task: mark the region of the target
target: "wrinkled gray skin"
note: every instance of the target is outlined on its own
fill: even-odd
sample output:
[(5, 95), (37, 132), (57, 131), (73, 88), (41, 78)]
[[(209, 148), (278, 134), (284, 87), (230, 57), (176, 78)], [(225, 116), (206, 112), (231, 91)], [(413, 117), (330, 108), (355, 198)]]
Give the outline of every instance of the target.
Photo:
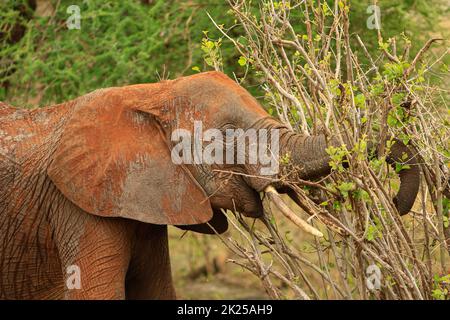
[[(58, 106), (29, 111), (16, 109), (0, 102), (0, 298), (7, 299), (171, 299), (176, 296), (171, 276), (167, 237), (167, 226), (146, 223), (119, 217), (103, 217), (86, 212), (66, 197), (49, 177), (48, 170), (54, 160), (53, 155), (74, 109), (83, 112), (83, 103), (87, 98), (81, 98)], [(291, 132), (280, 123), (267, 115), (251, 96), (227, 77), (219, 73), (206, 73), (169, 82), (176, 95), (190, 97), (195, 105), (203, 104), (203, 114), (212, 108), (214, 112), (207, 114), (210, 127), (223, 128), (280, 128), (281, 155), (290, 152), (293, 164), (302, 168), (299, 176), (303, 179), (312, 179), (330, 172), (324, 136), (305, 137)], [(214, 214), (212, 224), (222, 233), (226, 228), (226, 222), (219, 209), (236, 209), (248, 216), (257, 217), (263, 212), (259, 194), (268, 184), (267, 180), (213, 172), (215, 168), (253, 175), (258, 173), (259, 165), (202, 166), (192, 165), (189, 170), (210, 199)], [(414, 202), (418, 186), (418, 170), (414, 165), (412, 170), (405, 170), (401, 176), (401, 188), (395, 200), (401, 214), (408, 212)], [(66, 285), (67, 276), (66, 271), (70, 265), (79, 265), (81, 272), (81, 290), (69, 290)], [(404, 152), (411, 156), (411, 152), (399, 142), (394, 146), (389, 162), (397, 161)], [(204, 233), (212, 233), (206, 225), (180, 226)], [(109, 92), (94, 93), (95, 99), (107, 99)]]

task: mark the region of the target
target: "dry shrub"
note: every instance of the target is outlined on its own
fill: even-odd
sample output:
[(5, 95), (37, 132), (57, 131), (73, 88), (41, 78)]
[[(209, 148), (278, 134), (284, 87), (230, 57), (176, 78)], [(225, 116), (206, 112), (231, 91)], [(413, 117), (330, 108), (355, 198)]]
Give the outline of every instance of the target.
[[(411, 40), (405, 38), (385, 40), (378, 29), (380, 56), (370, 56), (360, 36), (349, 33), (349, 1), (261, 1), (259, 14), (252, 13), (247, 1), (234, 0), (229, 3), (238, 24), (229, 29), (212, 21), (223, 34), (222, 41), (231, 41), (242, 56), (239, 63), (249, 71), (238, 81), (244, 84), (247, 74), (253, 74), (262, 79), (266, 104), (271, 112), (294, 130), (309, 135), (323, 132), (330, 136), (346, 137), (353, 145), (329, 149), (333, 172), (319, 181), (289, 181), (289, 174), (285, 177), (302, 201), (301, 215), (310, 215), (309, 221), (324, 232), (325, 238), (319, 239), (285, 232), (294, 228), (275, 218), (267, 202), (263, 223), (251, 221), (236, 214), (226, 213), (238, 235), (221, 238), (235, 256), (232, 261), (258, 276), (270, 298), (324, 299), (448, 299), (450, 233), (448, 215), (450, 193), (449, 182), (449, 121), (446, 103), (448, 92), (440, 88), (442, 61), (448, 52), (430, 52), (430, 46), (438, 39), (432, 39), (416, 54), (410, 54)], [(395, 172), (386, 165), (384, 154), (391, 144), (394, 136), (416, 150), (422, 171), (421, 188), (412, 212), (401, 218), (391, 201), (399, 184)], [(367, 141), (382, 142), (378, 157), (367, 157)], [(307, 34), (296, 34), (292, 25), (294, 13), (306, 26)], [(230, 34), (231, 28), (242, 28), (245, 35), (235, 39)], [(395, 170), (405, 169), (400, 162)], [(347, 158), (348, 169), (341, 164)], [(220, 64), (210, 60), (217, 69)], [(280, 162), (290, 162), (288, 157)]]

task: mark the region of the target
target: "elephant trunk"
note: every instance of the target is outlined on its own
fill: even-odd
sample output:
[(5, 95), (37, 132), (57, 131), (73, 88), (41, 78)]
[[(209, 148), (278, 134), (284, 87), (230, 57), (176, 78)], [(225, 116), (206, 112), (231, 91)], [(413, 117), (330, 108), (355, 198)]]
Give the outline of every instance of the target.
[(386, 160), (396, 171), (397, 163), (401, 164), (399, 173), (400, 183), (400, 187), (398, 192), (393, 201), (401, 216), (407, 214), (411, 209), (415, 201), (420, 185), (420, 167), (418, 163), (418, 157), (404, 143), (399, 140), (394, 140), (395, 142), (392, 146), (386, 158)]
[[(288, 152), (291, 154), (291, 164), (300, 167), (299, 178), (308, 180), (320, 177), (328, 174), (331, 170), (329, 163), (331, 159), (326, 151), (327, 145), (340, 146), (338, 139), (333, 139), (327, 144), (325, 135), (306, 136), (290, 132), (286, 130), (281, 136), (280, 142), (282, 155)], [(404, 143), (398, 140), (393, 140), (395, 141), (386, 157), (386, 161), (395, 169), (399, 167), (397, 164), (401, 164), (399, 173), (400, 183), (400, 187), (398, 192), (393, 201), (396, 207), (401, 215), (407, 214), (411, 209), (418, 193), (420, 180), (420, 169), (415, 154)]]
[[(292, 164), (300, 168), (299, 178), (308, 180), (323, 176), (329, 173), (331, 169), (329, 165), (330, 157), (326, 151), (327, 143), (325, 135), (307, 136), (288, 132), (284, 141), (281, 137), (281, 149), (282, 155), (289, 153)], [(339, 145), (338, 141), (333, 141), (331, 145)]]

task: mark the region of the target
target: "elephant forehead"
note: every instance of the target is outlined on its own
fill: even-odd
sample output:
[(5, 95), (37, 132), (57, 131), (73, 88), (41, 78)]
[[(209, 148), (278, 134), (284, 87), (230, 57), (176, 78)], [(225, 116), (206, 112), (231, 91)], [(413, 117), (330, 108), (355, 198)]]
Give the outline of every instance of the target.
[(174, 81), (173, 86), (175, 96), (182, 95), (189, 97), (193, 106), (203, 106), (207, 114), (214, 115), (215, 119), (223, 119), (227, 120), (234, 119), (236, 123), (248, 124), (260, 117), (268, 117), (267, 113), (252, 95), (244, 88), (224, 74), (219, 72), (209, 72), (205, 73), (184, 77)]

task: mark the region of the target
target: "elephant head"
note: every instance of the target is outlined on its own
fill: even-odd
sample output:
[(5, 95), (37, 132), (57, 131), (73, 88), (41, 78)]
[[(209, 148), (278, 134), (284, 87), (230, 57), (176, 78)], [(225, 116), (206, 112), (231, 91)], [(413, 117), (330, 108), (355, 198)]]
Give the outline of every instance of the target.
[[(222, 73), (208, 72), (154, 84), (144, 84), (101, 90), (75, 100), (71, 103), (70, 114), (65, 120), (58, 141), (52, 151), (52, 161), (48, 169), (49, 177), (64, 195), (83, 210), (98, 216), (127, 218), (154, 224), (174, 225), (203, 233), (222, 232), (228, 228), (226, 220), (219, 208), (235, 210), (251, 217), (259, 217), (262, 213), (262, 205), (259, 193), (266, 191), (276, 200), (277, 172), (261, 177), (262, 162), (205, 163), (196, 159), (196, 147), (194, 142), (188, 146), (193, 152), (193, 157), (186, 157), (186, 149), (180, 157), (180, 143), (182, 135), (191, 132), (191, 138), (196, 136), (195, 125), (200, 124), (203, 131), (213, 129), (212, 136), (222, 133), (226, 136), (230, 129), (254, 129), (277, 134), (280, 155), (290, 152), (293, 164), (301, 168), (300, 178), (312, 179), (330, 172), (329, 157), (326, 152), (327, 142), (324, 135), (305, 136), (291, 131), (269, 115), (247, 91)], [(403, 154), (407, 154), (410, 168), (400, 172), (401, 187), (394, 201), (401, 215), (407, 213), (413, 204), (418, 191), (419, 170), (411, 151), (400, 142), (392, 147), (388, 162), (404, 161)], [(209, 135), (201, 141), (200, 150), (214, 141)], [(337, 145), (337, 141), (332, 140), (327, 143)], [(224, 148), (224, 153), (230, 149)]]

